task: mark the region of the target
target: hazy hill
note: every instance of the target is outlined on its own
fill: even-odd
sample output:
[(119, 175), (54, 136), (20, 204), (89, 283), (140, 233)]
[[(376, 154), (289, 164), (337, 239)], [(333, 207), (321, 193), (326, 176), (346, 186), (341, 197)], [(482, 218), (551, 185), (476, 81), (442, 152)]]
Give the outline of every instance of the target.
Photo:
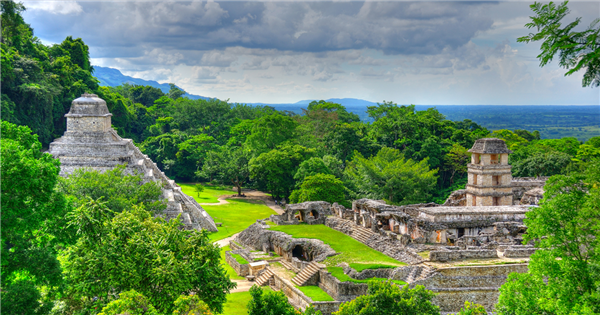
[[(99, 80), (101, 86), (110, 86), (112, 87), (121, 85), (125, 83), (133, 84), (138, 85), (150, 86), (161, 89), (162, 93), (168, 93), (170, 89), (169, 83), (159, 83), (155, 81), (136, 78), (124, 75), (117, 69), (111, 68), (106, 67), (94, 66), (94, 71), (93, 75)], [(183, 96), (193, 99), (211, 99), (208, 97), (200, 96), (187, 93)]]
[[(596, 105), (583, 106), (575, 105), (570, 106), (548, 105), (443, 105), (417, 105), (415, 110), (425, 110), (432, 107), (436, 108), (449, 119), (455, 121), (469, 119), (491, 130), (504, 129), (523, 129), (531, 131), (539, 130), (543, 138), (559, 138), (571, 136), (583, 141), (595, 136), (600, 136), (600, 106)], [(94, 74), (100, 81), (102, 86), (117, 86), (124, 83), (143, 85), (148, 85), (159, 88), (164, 92), (169, 92), (169, 84), (125, 76), (117, 69), (95, 66)], [(366, 114), (367, 106), (374, 106), (378, 103), (360, 99), (348, 98), (332, 98), (325, 101), (342, 104), (348, 111), (358, 114), (362, 121), (369, 122), (373, 120)], [(312, 100), (302, 100), (295, 103), (281, 103), (277, 104), (263, 103), (247, 103), (251, 105), (264, 105), (298, 114), (302, 114), (302, 108), (306, 109)], [(188, 94), (183, 95), (192, 99), (209, 99), (209, 97)]]

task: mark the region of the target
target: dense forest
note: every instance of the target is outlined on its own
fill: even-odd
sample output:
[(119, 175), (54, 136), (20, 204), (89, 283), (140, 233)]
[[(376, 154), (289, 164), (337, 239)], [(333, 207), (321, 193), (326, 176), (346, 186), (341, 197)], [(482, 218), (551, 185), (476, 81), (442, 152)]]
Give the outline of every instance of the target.
[(371, 122), (362, 122), (358, 116), (339, 104), (322, 101), (311, 103), (299, 114), (288, 111), (278, 111), (268, 106), (253, 106), (214, 99), (190, 99), (182, 96), (186, 93), (173, 85), (167, 94), (155, 87), (124, 84), (116, 87), (101, 87), (94, 77), (88, 49), (82, 39), (66, 38), (62, 43), (49, 46), (42, 45), (20, 15), (21, 5), (2, 2), (2, 120), (30, 127), (45, 147), (65, 131), (65, 117), (72, 100), (86, 92), (97, 94), (106, 101), (112, 116), (113, 126), (122, 137), (130, 138), (164, 170), (167, 175), (179, 181), (211, 181), (243, 187), (252, 187), (270, 192), (278, 199), (304, 200), (310, 193), (306, 191), (324, 185), (322, 179), (313, 178), (318, 174), (329, 175), (338, 185), (337, 201), (347, 204), (349, 200), (364, 197), (387, 200), (393, 203), (442, 202), (451, 191), (463, 187), (466, 181), (467, 151), (478, 137), (498, 137), (506, 140), (513, 153), (510, 160), (515, 176), (546, 176), (565, 173), (573, 159), (585, 159), (598, 154), (599, 138), (592, 138), (584, 145), (574, 138), (540, 141), (540, 133), (523, 130), (488, 130), (472, 120), (450, 121), (435, 108), (418, 111), (414, 105), (402, 106), (387, 101), (368, 108), (367, 113)]

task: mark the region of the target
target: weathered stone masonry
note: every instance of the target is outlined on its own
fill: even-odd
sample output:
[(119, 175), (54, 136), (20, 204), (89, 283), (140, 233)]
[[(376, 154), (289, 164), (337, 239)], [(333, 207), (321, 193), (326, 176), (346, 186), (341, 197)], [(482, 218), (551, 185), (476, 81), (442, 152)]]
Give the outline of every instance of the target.
[(165, 175), (148, 156), (143, 154), (133, 143), (132, 139), (122, 139), (111, 127), (111, 115), (105, 101), (92, 94), (85, 94), (73, 101), (70, 111), (65, 116), (67, 120), (67, 129), (63, 136), (50, 144), (49, 153), (61, 161), (61, 176), (67, 176), (80, 168), (87, 168), (100, 171), (110, 170), (118, 165), (127, 164), (126, 172), (144, 174), (144, 181), (157, 181), (163, 185), (163, 197), (168, 200), (168, 205), (164, 215), (169, 220), (180, 216), (187, 229), (206, 229), (210, 231), (217, 231), (216, 225), (208, 213), (192, 198), (184, 194), (179, 186)]

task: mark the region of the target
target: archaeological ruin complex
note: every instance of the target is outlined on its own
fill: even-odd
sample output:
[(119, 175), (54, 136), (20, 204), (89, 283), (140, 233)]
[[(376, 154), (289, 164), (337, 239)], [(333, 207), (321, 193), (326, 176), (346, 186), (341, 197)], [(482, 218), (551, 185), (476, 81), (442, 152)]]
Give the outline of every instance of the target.
[[(328, 271), (325, 260), (338, 254), (328, 245), (317, 239), (295, 238), (283, 232), (269, 230), (271, 225), (321, 224), (347, 235), (371, 248), (408, 265), (403, 267), (365, 270), (358, 272), (345, 263), (338, 264), (347, 276), (356, 280), (379, 278), (405, 282), (410, 286), (423, 285), (437, 294), (433, 301), (445, 312), (458, 312), (466, 301), (483, 305), (491, 312), (499, 296), (499, 288), (511, 272), (526, 272), (528, 258), (536, 249), (530, 244), (523, 245), (523, 235), (527, 229), (523, 222), (525, 215), (543, 196), (543, 187), (547, 178), (513, 178), (508, 160), (509, 151), (502, 139), (487, 138), (477, 140), (471, 150), (472, 157), (468, 167), (468, 182), (466, 189), (453, 192), (443, 205), (432, 203), (400, 206), (388, 205), (385, 201), (364, 199), (353, 201), (351, 210), (340, 205), (319, 201), (287, 205), (284, 213), (256, 223), (240, 233), (230, 245), (233, 250), (226, 253), (227, 261), (239, 274), (255, 280), (257, 285), (269, 285), (274, 289), (283, 291), (297, 308), (304, 308), (311, 304), (326, 315), (336, 311), (341, 303), (366, 294), (367, 284), (339, 280)], [(314, 301), (298, 288), (311, 285), (319, 287), (333, 298), (333, 302)], [(270, 264), (276, 262), (295, 274), (290, 280)], [(231, 257), (239, 254), (248, 261), (248, 265), (241, 264)], [(478, 261), (489, 262), (481, 265), (467, 265)], [(456, 266), (463, 262), (467, 266)]]
[(67, 120), (67, 129), (63, 136), (50, 144), (49, 151), (54, 157), (59, 159), (61, 163), (60, 176), (67, 176), (77, 169), (84, 168), (101, 171), (105, 171), (113, 168), (118, 165), (126, 164), (126, 171), (131, 174), (135, 173), (143, 174), (145, 181), (155, 181), (162, 184), (163, 196), (168, 202), (164, 215), (166, 219), (173, 219), (180, 215), (182, 222), (189, 229), (205, 229), (211, 231), (217, 231), (217, 227), (209, 214), (192, 198), (184, 194), (178, 185), (167, 177), (148, 156), (143, 154), (133, 143), (132, 139), (122, 139), (111, 126), (111, 115), (105, 101), (94, 94), (84, 94), (79, 98), (75, 99), (72, 103), (70, 110), (65, 116)]

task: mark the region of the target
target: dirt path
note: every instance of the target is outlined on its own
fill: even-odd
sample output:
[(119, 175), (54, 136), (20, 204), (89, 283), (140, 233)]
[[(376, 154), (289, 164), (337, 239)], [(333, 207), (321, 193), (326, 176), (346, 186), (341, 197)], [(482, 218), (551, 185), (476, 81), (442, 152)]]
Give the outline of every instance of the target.
[(231, 290), (230, 293), (243, 292), (249, 291), (249, 290), (255, 283), (256, 282), (245, 280), (231, 280), (237, 284), (237, 285), (236, 289)]
[(242, 191), (247, 197), (239, 197), (236, 195), (227, 195), (219, 196), (218, 199), (219, 203), (200, 203), (200, 205), (205, 205), (216, 206), (220, 205), (229, 204), (229, 202), (225, 199), (237, 199), (256, 200), (260, 200), (264, 202), (267, 206), (273, 210), (278, 214), (284, 214), (284, 209), (275, 203), (272, 199), (272, 197), (267, 195), (263, 192), (255, 190), (251, 190), (243, 189)]

